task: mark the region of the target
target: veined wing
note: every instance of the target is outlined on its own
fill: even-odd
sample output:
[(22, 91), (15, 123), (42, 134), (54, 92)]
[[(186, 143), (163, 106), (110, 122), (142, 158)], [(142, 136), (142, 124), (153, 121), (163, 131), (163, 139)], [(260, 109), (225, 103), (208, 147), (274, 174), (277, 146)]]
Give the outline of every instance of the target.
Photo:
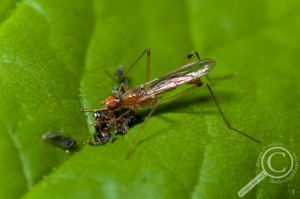
[(180, 67), (172, 71), (164, 76), (160, 77), (139, 86), (139, 87), (143, 89), (147, 92), (148, 97), (150, 97), (174, 89), (179, 85), (189, 83), (194, 81), (205, 75), (214, 67), (216, 62), (214, 60), (210, 59), (202, 59), (190, 63)]

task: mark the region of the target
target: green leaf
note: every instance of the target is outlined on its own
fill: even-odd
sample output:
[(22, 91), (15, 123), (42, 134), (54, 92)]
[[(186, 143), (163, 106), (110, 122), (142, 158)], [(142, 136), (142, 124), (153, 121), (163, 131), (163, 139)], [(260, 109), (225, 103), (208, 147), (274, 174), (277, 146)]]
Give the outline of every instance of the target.
[[(296, 156), (300, 156), (299, 138), (300, 120), (299, 93), (299, 64), (300, 20), (298, 1), (290, 1), (283, 5), (273, 1), (203, 1), (191, 0), (186, 2), (162, 1), (111, 2), (98, 0), (81, 2), (25, 0), (21, 2), (6, 0), (0, 7), (0, 131), (0, 176), (0, 198), (118, 198), (238, 198), (237, 192), (263, 170), (260, 164), (262, 153), (276, 143), (283, 146)], [(113, 73), (119, 64), (129, 67), (146, 47), (151, 47), (151, 78), (159, 77), (177, 67), (189, 52), (196, 49), (202, 57), (211, 57), (218, 63), (209, 77), (219, 77), (233, 73), (234, 77), (211, 82), (212, 88), (224, 113), (233, 126), (260, 140), (258, 144), (235, 132), (228, 130), (206, 88), (202, 87), (159, 107), (146, 123), (135, 125), (127, 134), (106, 145), (94, 147), (85, 144), (94, 129), (88, 126), (92, 123), (92, 113), (81, 113), (80, 108), (101, 108), (100, 102), (111, 93), (112, 83), (105, 71)], [(299, 198), (299, 171), (295, 171), (292, 179), (278, 184), (271, 183), (268, 177), (246, 194), (245, 198)], [(68, 153), (41, 140), (42, 135), (51, 130), (59, 131), (78, 140), (79, 151)], [(129, 74), (131, 87), (144, 83), (146, 78), (146, 61), (144, 57)], [(129, 160), (124, 159), (134, 135), (140, 129), (140, 134), (135, 150)], [(284, 165), (280, 159), (276, 159), (276, 168), (282, 169)]]

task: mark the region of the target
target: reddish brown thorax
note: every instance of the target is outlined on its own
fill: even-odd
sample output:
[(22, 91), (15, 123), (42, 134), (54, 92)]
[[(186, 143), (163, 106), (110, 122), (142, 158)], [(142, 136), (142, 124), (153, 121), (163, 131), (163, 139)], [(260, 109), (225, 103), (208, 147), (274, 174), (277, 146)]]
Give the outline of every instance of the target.
[(108, 106), (106, 107), (110, 110), (114, 110), (118, 108), (119, 108), (120, 104), (120, 99), (115, 96), (111, 95), (112, 96), (108, 96), (105, 101), (104, 99), (102, 102), (103, 105)]

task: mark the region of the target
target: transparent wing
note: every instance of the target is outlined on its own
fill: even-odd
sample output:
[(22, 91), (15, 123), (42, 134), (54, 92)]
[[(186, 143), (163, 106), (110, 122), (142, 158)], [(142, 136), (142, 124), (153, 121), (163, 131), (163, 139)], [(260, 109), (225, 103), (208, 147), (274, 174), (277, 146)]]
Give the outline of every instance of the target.
[(216, 62), (214, 60), (210, 59), (202, 59), (190, 63), (178, 68), (163, 76), (155, 79), (139, 86), (139, 88), (140, 88), (144, 89), (147, 93), (148, 97), (162, 93), (174, 89), (179, 85), (189, 83), (194, 81), (205, 75), (214, 67)]

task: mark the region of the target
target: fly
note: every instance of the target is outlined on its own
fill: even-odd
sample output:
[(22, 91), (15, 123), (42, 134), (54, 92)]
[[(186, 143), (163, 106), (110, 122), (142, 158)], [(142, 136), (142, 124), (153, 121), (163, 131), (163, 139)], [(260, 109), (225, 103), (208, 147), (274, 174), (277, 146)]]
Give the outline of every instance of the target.
[[(204, 77), (212, 70), (216, 63), (213, 59), (206, 58), (202, 60), (196, 51), (192, 51), (179, 66), (179, 67), (163, 76), (150, 81), (150, 49), (148, 48), (143, 52), (125, 74), (126, 75), (141, 58), (145, 54), (147, 53), (147, 77), (146, 75), (147, 82), (129, 90), (126, 85), (122, 83), (119, 88), (120, 92), (123, 88), (125, 92), (119, 96), (113, 94), (107, 97), (102, 103), (106, 108), (90, 109), (81, 109), (85, 111), (92, 111), (107, 110), (113, 113), (120, 109), (128, 109), (116, 118), (111, 119), (109, 122), (116, 122), (120, 120), (132, 111), (138, 112), (138, 107), (150, 108), (151, 110), (145, 119), (146, 120), (150, 117), (159, 105), (173, 99), (178, 96), (183, 95), (199, 87), (203, 86), (207, 87), (214, 102), (217, 107), (219, 112), (228, 128), (249, 138), (254, 141), (259, 143), (259, 140), (235, 128), (229, 123), (217, 101), (215, 96), (211, 88), (208, 83), (202, 82), (200, 78)], [(188, 84), (192, 86), (168, 98), (162, 100), (159, 96), (164, 93), (175, 89), (184, 84)], [(135, 141), (136, 141), (140, 131), (137, 131), (130, 145), (126, 158), (132, 153)], [(199, 58), (195, 61), (187, 63), (194, 54)], [(106, 122), (108, 121), (99, 121), (95, 125)]]

